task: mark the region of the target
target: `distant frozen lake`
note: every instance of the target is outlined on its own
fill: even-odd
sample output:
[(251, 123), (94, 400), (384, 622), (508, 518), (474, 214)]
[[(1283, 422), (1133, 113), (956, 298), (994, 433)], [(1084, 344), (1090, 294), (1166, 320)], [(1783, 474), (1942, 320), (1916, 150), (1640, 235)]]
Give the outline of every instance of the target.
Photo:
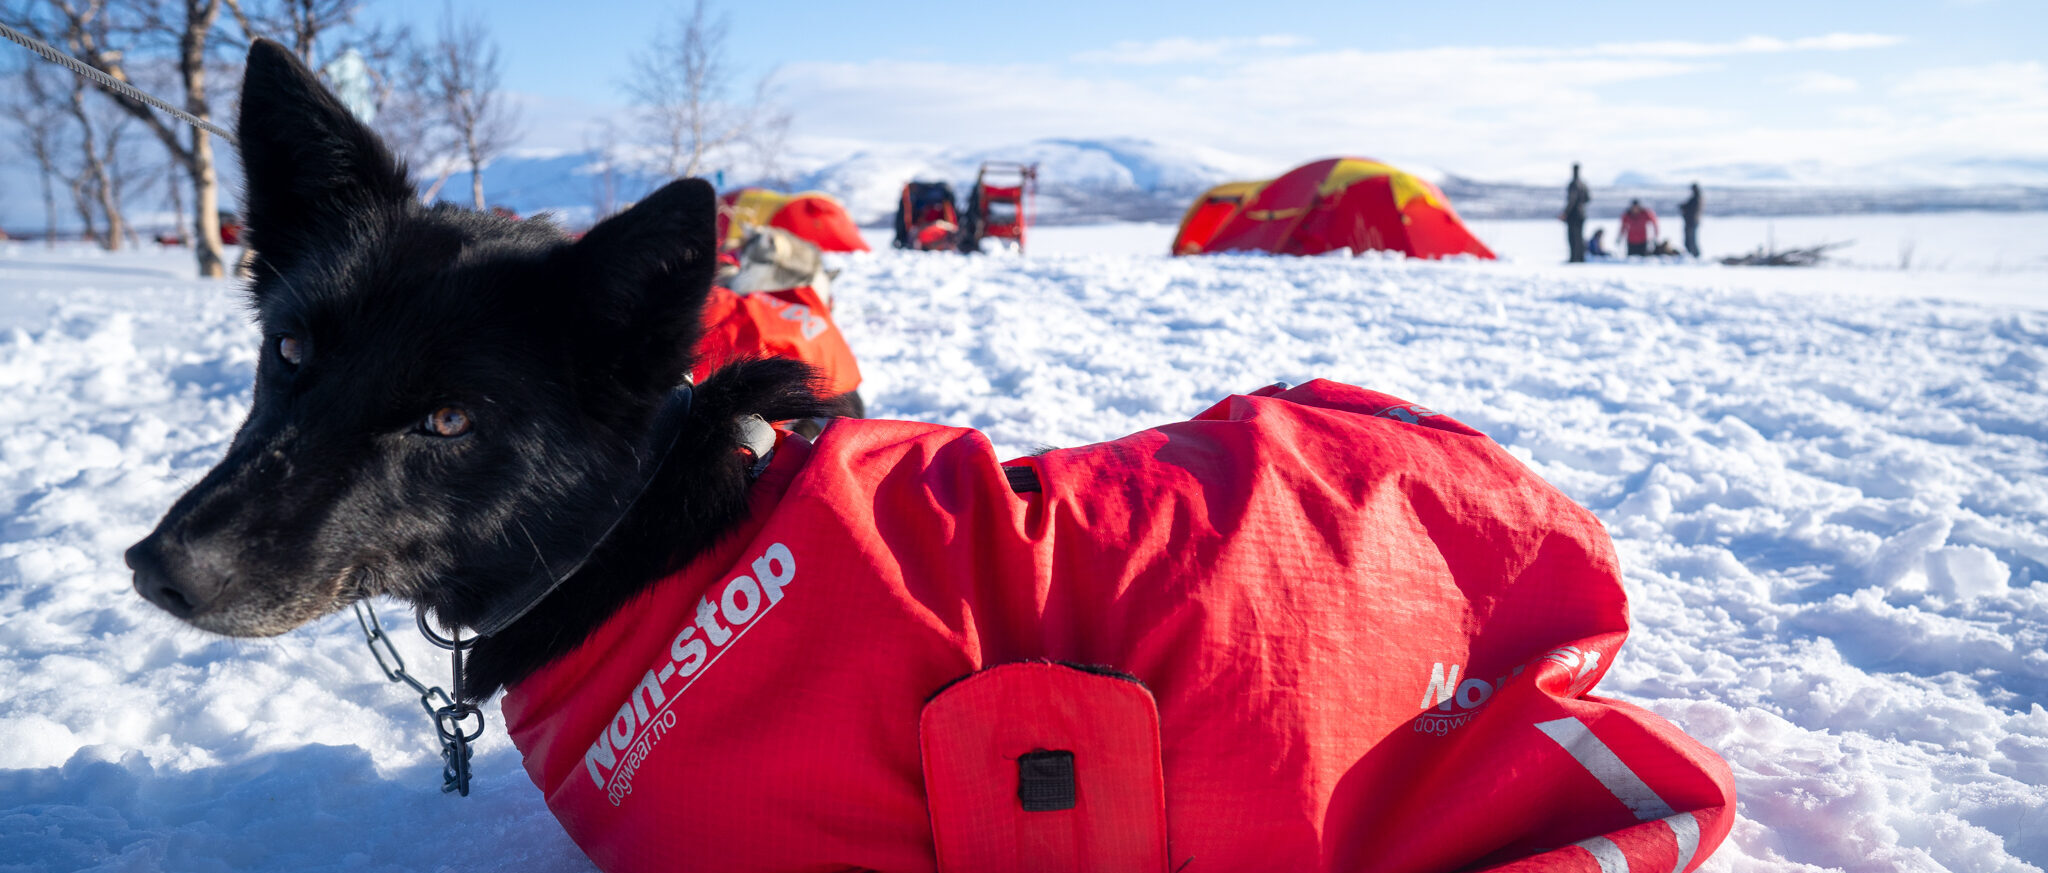
[[(1707, 264), (1671, 264), (1643, 262), (1567, 265), (1563, 225), (1555, 220), (1472, 220), (1468, 226), (1520, 274), (1534, 268), (1545, 274), (1621, 280), (1645, 278), (1643, 270), (1654, 270), (1657, 280), (1695, 287), (1746, 287), (1787, 293), (1872, 295), (1890, 298), (1931, 297), (2048, 306), (2048, 212), (1947, 212), (1941, 213), (1705, 218), (1699, 235)], [(1177, 227), (1171, 224), (1116, 223), (1112, 224), (1033, 227), (1028, 232), (1030, 254), (1166, 254)], [(1719, 257), (1746, 253), (1771, 243), (1782, 250), (1838, 242), (1851, 243), (1830, 253), (1830, 261), (1820, 268), (1734, 268), (1718, 265)], [(887, 228), (863, 230), (863, 235), (877, 250), (889, 248), (892, 233)], [(1683, 227), (1673, 215), (1663, 229), (1676, 242)], [(1613, 221), (1593, 224), (1607, 227), (1611, 238), (1617, 232)], [(1505, 266), (1481, 264), (1489, 272)]]
[[(2019, 270), (2048, 270), (2048, 212), (1948, 212), (1936, 213), (1769, 217), (1703, 218), (1700, 235), (1703, 255), (1711, 259), (1745, 253), (1774, 242), (1781, 249), (1840, 242), (1853, 244), (1829, 254), (1836, 264), (1871, 269), (1966, 270), (1996, 272)], [(1472, 230), (1504, 257), (1539, 263), (1566, 257), (1563, 224), (1553, 220), (1468, 221)], [(1682, 224), (1676, 215), (1661, 217), (1663, 234), (1675, 242), (1682, 240)], [(1586, 232), (1605, 226), (1610, 243), (1619, 232), (1615, 222), (1590, 223)]]

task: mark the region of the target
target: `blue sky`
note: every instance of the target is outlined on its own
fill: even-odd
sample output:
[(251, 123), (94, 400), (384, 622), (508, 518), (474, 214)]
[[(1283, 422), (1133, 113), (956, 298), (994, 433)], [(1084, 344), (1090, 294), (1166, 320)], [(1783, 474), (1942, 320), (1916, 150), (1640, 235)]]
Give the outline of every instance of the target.
[[(1277, 165), (1332, 152), (1368, 154), (1489, 178), (1548, 178), (1559, 161), (1586, 159), (1597, 180), (1622, 172), (1760, 164), (1804, 166), (1824, 174), (1976, 161), (1986, 175), (2048, 171), (2048, 4), (2031, 0), (1937, 0), (1678, 4), (1458, 2), (1429, 4), (1180, 2), (1169, 5), (1051, 1), (1025, 4), (727, 3), (730, 55), (746, 80), (774, 70), (800, 140), (843, 147), (904, 142), (989, 146), (1049, 136), (1131, 136), (1210, 146)], [(468, 0), (454, 5), (483, 14), (494, 30), (508, 66), (508, 85), (527, 104), (529, 147), (577, 148), (595, 120), (622, 114), (630, 57), (685, 4), (658, 0), (579, 4)], [(440, 5), (373, 2), (372, 15), (431, 27)]]

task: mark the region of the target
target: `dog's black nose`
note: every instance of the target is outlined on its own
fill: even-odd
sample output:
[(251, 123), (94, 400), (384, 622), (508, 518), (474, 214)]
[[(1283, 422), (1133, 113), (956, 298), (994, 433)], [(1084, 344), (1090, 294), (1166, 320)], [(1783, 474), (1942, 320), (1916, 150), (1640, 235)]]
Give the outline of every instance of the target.
[(134, 572), (133, 587), (147, 600), (180, 619), (187, 619), (198, 613), (224, 588), (225, 576), (205, 561), (193, 559), (200, 557), (183, 549), (179, 555), (168, 555), (155, 534), (125, 551), (124, 559)]

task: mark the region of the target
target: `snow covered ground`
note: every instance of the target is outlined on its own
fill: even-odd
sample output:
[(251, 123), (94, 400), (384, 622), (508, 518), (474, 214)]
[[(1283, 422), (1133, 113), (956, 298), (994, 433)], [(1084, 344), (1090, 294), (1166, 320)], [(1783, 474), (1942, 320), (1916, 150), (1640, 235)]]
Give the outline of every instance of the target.
[[(2022, 229), (2008, 243), (1966, 232), (1940, 266), (1898, 271), (1893, 239), (1914, 235), (1931, 258), (1949, 239), (1913, 217), (1826, 235), (1876, 247), (1858, 267), (1796, 271), (1687, 266), (1562, 267), (1555, 222), (1502, 222), (1479, 228), (1510, 260), (1437, 264), (1385, 258), (1160, 257), (1172, 228), (1043, 229), (1029, 258), (880, 252), (847, 258), (836, 291), (840, 324), (861, 356), (871, 414), (982, 427), (1006, 453), (1097, 440), (1190, 415), (1228, 392), (1326, 375), (1426, 403), (1486, 432), (1603, 518), (1622, 553), (1637, 628), (1602, 688), (1663, 713), (1730, 759), (1742, 794), (1741, 822), (1709, 870), (2039, 870), (2048, 865), (2048, 340), (2048, 247)], [(478, 756), (479, 788), (468, 800), (441, 796), (430, 730), (416, 703), (377, 674), (352, 619), (339, 615), (273, 641), (220, 641), (183, 628), (132, 594), (119, 553), (216, 459), (246, 406), (255, 342), (231, 285), (190, 281), (183, 253), (104, 254), (0, 244), (0, 871), (427, 870), (588, 870), (551, 819), (495, 726)], [(436, 652), (404, 633), (399, 645), (422, 676), (440, 675)], [(1710, 253), (1749, 248), (1733, 220), (1709, 225)], [(1772, 225), (1781, 244), (1808, 243), (1791, 219)]]
[[(1567, 266), (1563, 225), (1555, 220), (1473, 220), (1466, 223), (1505, 263), (1478, 262), (1473, 268), (1493, 275), (1573, 279), (1601, 278), (1626, 283), (1653, 277), (1657, 282), (1704, 288), (1751, 288), (1771, 293), (1828, 294), (1842, 292), (1900, 298), (1929, 297), (2048, 306), (2048, 212), (1962, 212), (1916, 214), (1770, 217), (1709, 217), (1700, 234), (1705, 262), (1614, 261)], [(1113, 254), (1154, 255), (1168, 251), (1178, 226), (1155, 223), (1032, 227), (1028, 232), (1032, 254)], [(1719, 257), (1747, 253), (1767, 244), (1783, 250), (1826, 243), (1847, 243), (1829, 253), (1828, 269), (1729, 268), (1718, 264)], [(863, 229), (863, 236), (877, 251), (890, 248), (892, 230)], [(1674, 217), (1665, 232), (1676, 240), (1682, 227)], [(1607, 227), (1610, 238), (1617, 234), (1614, 221), (1593, 224)]]

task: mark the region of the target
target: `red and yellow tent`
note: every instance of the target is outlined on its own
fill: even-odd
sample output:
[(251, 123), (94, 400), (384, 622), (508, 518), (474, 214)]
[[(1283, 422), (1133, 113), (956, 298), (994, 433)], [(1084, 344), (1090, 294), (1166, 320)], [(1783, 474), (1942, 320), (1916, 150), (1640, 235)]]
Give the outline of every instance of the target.
[(1263, 181), (1241, 181), (1225, 183), (1210, 189), (1197, 198), (1184, 215), (1172, 247), (1172, 255), (1196, 254), (1205, 251), (1203, 245), (1215, 236), (1218, 230), (1241, 210), (1246, 202), (1254, 197), (1267, 183)]
[(744, 188), (723, 195), (718, 217), (721, 249), (728, 250), (736, 249), (744, 239), (744, 225), (781, 227), (829, 252), (869, 251), (869, 247), (861, 237), (857, 227), (842, 205), (831, 195), (816, 191), (792, 194), (757, 188)]
[(1490, 259), (1496, 256), (1465, 227), (1442, 192), (1429, 181), (1372, 159), (1334, 158), (1306, 164), (1270, 181), (1229, 183), (1207, 191), (1188, 210), (1171, 249), (1175, 255), (1228, 251), (1263, 251), (1283, 254), (1312, 255), (1340, 249), (1400, 251), (1412, 257), (1433, 258), (1464, 254)]

